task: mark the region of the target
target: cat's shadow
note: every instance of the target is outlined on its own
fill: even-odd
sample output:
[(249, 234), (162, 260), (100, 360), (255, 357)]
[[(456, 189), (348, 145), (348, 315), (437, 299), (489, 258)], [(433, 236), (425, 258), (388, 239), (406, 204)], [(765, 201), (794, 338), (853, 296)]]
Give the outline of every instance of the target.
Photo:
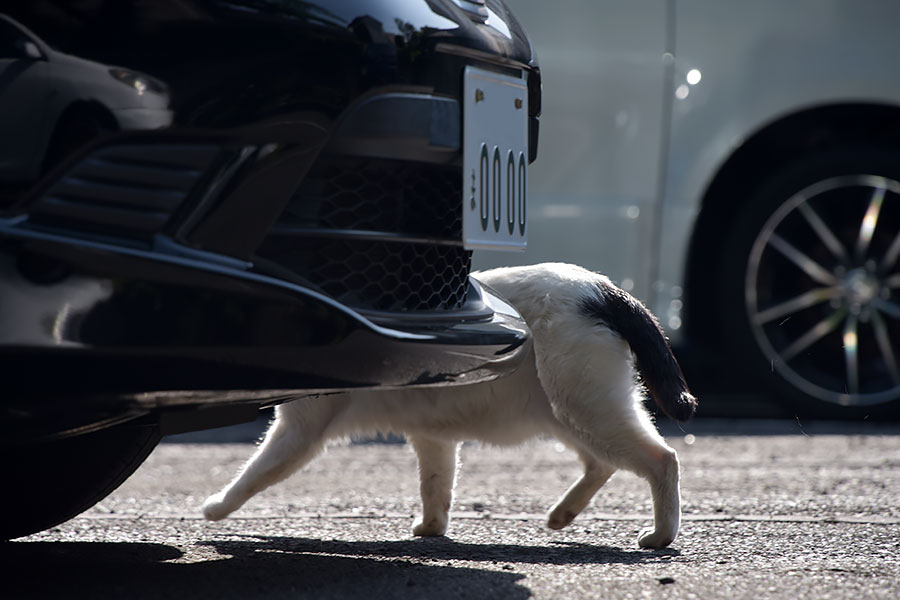
[(590, 564), (633, 564), (659, 562), (681, 555), (677, 549), (669, 548), (654, 551), (640, 550), (625, 550), (617, 547), (587, 544), (576, 542), (553, 542), (549, 544), (533, 545), (461, 542), (443, 536), (391, 541), (352, 541), (253, 535), (245, 539), (213, 540), (200, 543), (214, 547), (221, 554), (240, 556), (261, 552), (275, 552), (354, 557), (373, 557), (405, 559), (459, 560), (479, 563), (506, 564), (513, 567), (517, 564), (544, 564), (551, 565)]

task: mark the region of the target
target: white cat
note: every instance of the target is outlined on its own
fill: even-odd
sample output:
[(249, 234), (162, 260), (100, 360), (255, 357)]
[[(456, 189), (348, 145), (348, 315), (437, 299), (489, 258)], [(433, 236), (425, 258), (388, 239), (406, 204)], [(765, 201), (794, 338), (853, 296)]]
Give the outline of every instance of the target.
[(675, 539), (680, 523), (679, 463), (675, 451), (661, 439), (643, 405), (643, 388), (636, 378), (635, 363), (650, 394), (665, 413), (679, 421), (692, 417), (697, 400), (690, 394), (679, 367), (655, 319), (642, 305), (603, 276), (572, 265), (554, 263), (492, 270), (473, 274), (475, 278), (499, 292), (517, 308), (533, 331), (533, 342), (529, 357), (515, 373), (490, 382), (466, 386), (359, 392), (299, 399), (276, 407), (276, 418), (256, 452), (229, 486), (205, 501), (202, 512), (208, 520), (221, 520), (257, 493), (294, 473), (321, 452), (328, 440), (374, 431), (404, 433), (418, 456), (423, 517), (413, 528), (414, 535), (434, 536), (446, 533), (456, 475), (457, 451), (461, 441), (473, 439), (500, 445), (516, 444), (538, 435), (552, 435), (577, 452), (586, 470), (549, 511), (548, 526), (557, 530), (569, 524), (617, 469), (627, 469), (648, 480), (653, 497), (654, 527), (640, 532), (638, 545), (648, 548), (663, 548)]

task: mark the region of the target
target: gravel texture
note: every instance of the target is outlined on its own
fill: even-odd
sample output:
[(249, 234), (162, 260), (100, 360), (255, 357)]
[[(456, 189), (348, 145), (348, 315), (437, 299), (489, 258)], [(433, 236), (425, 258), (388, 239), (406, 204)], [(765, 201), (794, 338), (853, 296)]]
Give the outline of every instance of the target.
[(727, 423), (707, 424), (688, 434), (671, 427), (664, 430), (682, 460), (684, 516), (681, 533), (671, 548), (652, 552), (637, 549), (636, 533), (650, 522), (650, 493), (644, 481), (628, 473), (617, 473), (570, 528), (556, 532), (544, 527), (544, 512), (577, 476), (580, 468), (573, 454), (549, 439), (507, 450), (466, 445), (449, 537), (414, 539), (409, 530), (418, 507), (415, 456), (401, 444), (337, 446), (288, 481), (257, 496), (230, 519), (211, 524), (198, 518), (202, 498), (225, 484), (253, 450), (250, 444), (163, 444), (119, 490), (84, 515), (51, 530), (2, 545), (5, 598), (677, 598), (900, 598), (900, 428), (844, 427), (786, 431), (774, 425), (750, 432)]

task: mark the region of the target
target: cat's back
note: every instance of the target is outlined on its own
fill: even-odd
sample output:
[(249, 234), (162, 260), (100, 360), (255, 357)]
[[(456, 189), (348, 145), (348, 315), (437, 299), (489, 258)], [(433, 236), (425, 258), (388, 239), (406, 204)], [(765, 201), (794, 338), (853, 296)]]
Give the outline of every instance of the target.
[(579, 312), (578, 308), (585, 298), (592, 293), (596, 285), (611, 285), (607, 277), (575, 265), (564, 263), (541, 263), (536, 265), (504, 267), (473, 273), (473, 277), (492, 288), (513, 304), (531, 326), (540, 318), (548, 317), (552, 314), (562, 312), (572, 315)]

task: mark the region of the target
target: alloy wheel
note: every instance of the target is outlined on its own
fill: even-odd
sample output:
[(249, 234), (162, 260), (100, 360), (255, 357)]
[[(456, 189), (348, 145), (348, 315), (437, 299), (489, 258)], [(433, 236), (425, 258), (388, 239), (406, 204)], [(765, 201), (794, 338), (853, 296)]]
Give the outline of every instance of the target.
[(820, 400), (846, 406), (861, 406), (888, 402), (900, 397), (900, 368), (895, 340), (900, 340), (900, 272), (896, 269), (900, 252), (900, 181), (879, 176), (862, 174), (829, 178), (804, 188), (778, 207), (761, 228), (750, 251), (745, 280), (745, 301), (751, 332), (773, 369), (797, 389)]

